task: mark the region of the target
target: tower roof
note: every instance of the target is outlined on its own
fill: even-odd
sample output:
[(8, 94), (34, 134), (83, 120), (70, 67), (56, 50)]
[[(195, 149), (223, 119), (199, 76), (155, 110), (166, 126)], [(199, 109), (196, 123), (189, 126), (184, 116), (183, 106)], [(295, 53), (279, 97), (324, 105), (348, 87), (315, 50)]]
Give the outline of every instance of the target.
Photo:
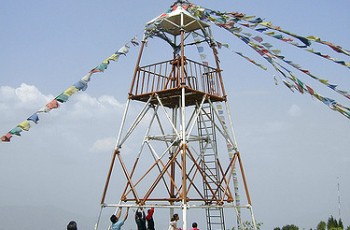
[(194, 31), (203, 28), (208, 27), (210, 26), (206, 23), (197, 18), (192, 15), (180, 5), (174, 7), (172, 11), (168, 13), (164, 13), (147, 23), (147, 25), (155, 24), (159, 30), (162, 30), (175, 36), (180, 34), (180, 31), (182, 27), (186, 32)]

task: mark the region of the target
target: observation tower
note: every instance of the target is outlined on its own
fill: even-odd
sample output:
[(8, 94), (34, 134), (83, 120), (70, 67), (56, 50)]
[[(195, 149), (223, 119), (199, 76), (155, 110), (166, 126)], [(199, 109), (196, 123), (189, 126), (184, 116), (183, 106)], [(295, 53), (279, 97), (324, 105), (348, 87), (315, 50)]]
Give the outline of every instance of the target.
[(185, 1), (176, 1), (168, 11), (147, 23), (132, 79), (127, 101), (118, 133), (116, 148), (113, 153), (102, 196), (100, 214), (95, 228), (100, 229), (102, 216), (106, 208), (123, 209), (128, 206), (132, 209), (154, 207), (157, 213), (165, 214), (168, 222), (173, 213), (178, 213), (180, 217), (178, 227), (188, 229), (195, 218), (203, 218), (200, 229), (232, 229), (228, 224), (229, 220), (240, 229), (242, 225), (243, 209), (247, 209), (248, 221), (256, 228), (251, 202), (241, 156), (236, 142), (221, 69), (215, 42), (209, 24), (190, 12), (191, 4)]

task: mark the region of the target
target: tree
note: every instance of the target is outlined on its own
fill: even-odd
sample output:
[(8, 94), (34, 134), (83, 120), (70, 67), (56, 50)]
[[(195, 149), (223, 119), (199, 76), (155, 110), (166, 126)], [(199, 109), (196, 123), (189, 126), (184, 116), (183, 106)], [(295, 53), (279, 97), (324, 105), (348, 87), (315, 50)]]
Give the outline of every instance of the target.
[(296, 226), (292, 224), (291, 225), (287, 225), (283, 226), (281, 230), (299, 230), (299, 227)]
[(318, 225), (317, 226), (317, 230), (326, 230), (327, 225), (325, 221), (320, 221)]
[(272, 230), (281, 230), (280, 227), (276, 227)]
[(338, 222), (332, 215), (328, 220), (327, 225), (327, 229), (330, 230), (342, 230), (344, 229), (343, 224), (340, 218)]
[(341, 217), (338, 222), (338, 228), (344, 229), (343, 223), (341, 219)]
[[(253, 226), (252, 222), (247, 221), (243, 223), (242, 226), (242, 230), (249, 230), (254, 229)], [(262, 223), (256, 223), (256, 229), (259, 230), (261, 229)]]
[(328, 219), (327, 224), (327, 229), (329, 230), (333, 229), (332, 230), (337, 228), (338, 224), (336, 219), (332, 216), (331, 215)]

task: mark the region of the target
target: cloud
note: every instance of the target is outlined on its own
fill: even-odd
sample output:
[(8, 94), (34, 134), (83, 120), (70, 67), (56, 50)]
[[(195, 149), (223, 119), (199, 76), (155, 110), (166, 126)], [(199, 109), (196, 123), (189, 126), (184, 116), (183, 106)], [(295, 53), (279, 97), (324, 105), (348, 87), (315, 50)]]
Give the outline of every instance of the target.
[[(108, 132), (112, 129), (110, 124), (115, 123), (115, 119), (119, 117), (123, 110), (124, 105), (112, 96), (107, 95), (103, 95), (99, 97), (94, 97), (84, 92), (78, 92), (71, 96), (67, 102), (63, 103), (59, 103), (59, 108), (51, 110), (47, 113), (39, 113), (39, 121), (37, 125), (32, 124), (28, 134), (38, 125), (45, 133), (58, 132), (62, 133), (72, 138), (79, 132), (79, 135), (99, 134)], [(1, 130), (1, 136), (36, 112), (55, 97), (51, 95), (45, 95), (35, 86), (22, 83), (17, 89), (9, 86), (0, 86), (0, 108), (3, 118), (0, 122), (0, 127), (8, 130)], [(97, 142), (92, 149), (95, 151), (102, 148)], [(106, 145), (107, 141), (102, 142)], [(102, 137), (94, 137), (98, 139)]]
[(112, 137), (106, 137), (108, 138), (100, 139), (98, 140), (94, 142), (94, 143), (90, 149), (89, 151), (92, 152), (107, 152), (113, 150), (115, 147), (116, 142), (116, 138)]
[(25, 103), (29, 102), (33, 102), (44, 99), (48, 98), (44, 96), (36, 87), (32, 85), (28, 85), (24, 83), (22, 83), (20, 87), (15, 89), (15, 93), (17, 97), (21, 102)]
[(15, 94), (15, 89), (11, 88), (13, 87), (5, 86), (0, 86), (0, 95), (2, 99), (3, 100), (7, 100), (11, 98), (13, 98), (13, 97)]
[(45, 95), (40, 92), (37, 87), (23, 83), (17, 88), (13, 88), (9, 86), (1, 86), (0, 89), (1, 104), (6, 106), (6, 108), (20, 108), (24, 109), (33, 108), (33, 106), (39, 107), (40, 106), (54, 96), (50, 95)]
[(104, 95), (100, 96), (98, 100), (100, 101), (99, 102), (105, 105), (119, 108), (124, 108), (124, 104), (122, 104), (112, 96)]
[(114, 113), (118, 113), (123, 112), (124, 104), (120, 103), (117, 99), (112, 96), (107, 95), (103, 95), (99, 97), (93, 97), (88, 94), (84, 92), (73, 96), (71, 100), (63, 105), (67, 107), (64, 112), (66, 117), (72, 120), (74, 120), (78, 117), (80, 120), (93, 119), (95, 120), (101, 118), (101, 119)]
[[(33, 109), (35, 106), (39, 107), (43, 106), (54, 98), (51, 94), (47, 95), (43, 94), (36, 86), (25, 84), (27, 83), (22, 83), (18, 88), (14, 88), (9, 86), (0, 86), (0, 96), (2, 105), (6, 105), (10, 108), (29, 108)], [(93, 97), (88, 94), (84, 92), (79, 92), (70, 97), (68, 102), (60, 105), (64, 105), (64, 107), (71, 107), (76, 110), (88, 110), (92, 108), (101, 110), (108, 109), (120, 109), (124, 108), (124, 104), (120, 103), (117, 99), (112, 96), (107, 95), (103, 95), (97, 98)]]

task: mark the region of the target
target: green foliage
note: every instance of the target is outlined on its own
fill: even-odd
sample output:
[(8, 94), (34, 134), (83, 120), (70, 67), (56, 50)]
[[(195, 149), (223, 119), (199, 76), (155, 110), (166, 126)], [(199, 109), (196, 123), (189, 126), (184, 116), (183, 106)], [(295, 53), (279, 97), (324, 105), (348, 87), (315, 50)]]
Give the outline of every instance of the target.
[(286, 225), (281, 228), (280, 227), (276, 227), (272, 230), (299, 230), (299, 227), (295, 226), (297, 225), (289, 224), (291, 225)]
[(327, 226), (325, 221), (320, 221), (320, 222), (317, 226), (317, 230), (326, 230), (326, 228)]
[[(240, 227), (239, 230), (253, 230), (254, 228), (253, 223), (249, 221), (244, 221), (246, 222), (242, 223), (241, 229)], [(261, 223), (256, 223), (256, 229), (259, 230), (260, 230), (262, 225), (264, 224)], [(235, 227), (234, 227), (230, 230), (235, 230)]]
[[(248, 221), (247, 221), (242, 224), (242, 228), (240, 229), (245, 230), (250, 230), (254, 229), (253, 224), (252, 222)], [(261, 229), (262, 223), (256, 223), (256, 229), (259, 230)]]
[[(331, 215), (328, 219), (327, 223), (324, 221), (320, 221), (317, 226), (316, 229), (317, 230), (344, 230), (344, 229), (343, 223), (341, 219), (338, 220), (336, 219), (332, 216)], [(280, 227), (276, 227), (272, 230), (299, 230), (299, 227), (296, 226), (292, 224), (288, 225), (286, 225), (281, 228)], [(254, 230), (252, 222), (247, 221), (243, 223), (240, 229), (237, 230)], [(262, 223), (256, 223), (257, 230), (260, 230), (262, 225)], [(350, 226), (346, 226), (345, 230), (350, 230)], [(235, 227), (234, 227), (230, 230), (235, 230)], [(309, 229), (311, 230), (313, 228)]]
[(281, 230), (299, 230), (299, 227), (296, 226), (292, 224), (291, 225), (287, 225), (283, 226)]
[(344, 229), (343, 223), (341, 219), (341, 217), (338, 222), (338, 227), (341, 227), (339, 228)]
[(328, 219), (327, 224), (327, 229), (330, 230), (337, 227), (338, 225), (337, 220), (332, 216), (331, 215)]
[(342, 230), (344, 229), (343, 224), (340, 218), (338, 222), (332, 215), (329, 219), (328, 217), (327, 228), (329, 230)]

